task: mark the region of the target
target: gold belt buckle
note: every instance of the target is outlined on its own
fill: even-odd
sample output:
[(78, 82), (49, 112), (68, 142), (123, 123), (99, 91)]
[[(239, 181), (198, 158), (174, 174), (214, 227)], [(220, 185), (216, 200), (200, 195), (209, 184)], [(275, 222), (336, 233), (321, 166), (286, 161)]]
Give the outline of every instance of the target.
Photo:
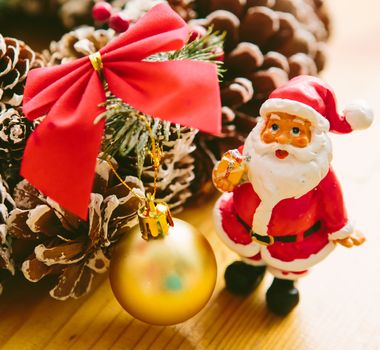
[(257, 233), (256, 235), (252, 235), (252, 241), (256, 243), (264, 246), (268, 246), (273, 245), (275, 241), (273, 236), (269, 235), (265, 236), (260, 236), (263, 237), (267, 237), (269, 238), (269, 242), (267, 242), (257, 239)]

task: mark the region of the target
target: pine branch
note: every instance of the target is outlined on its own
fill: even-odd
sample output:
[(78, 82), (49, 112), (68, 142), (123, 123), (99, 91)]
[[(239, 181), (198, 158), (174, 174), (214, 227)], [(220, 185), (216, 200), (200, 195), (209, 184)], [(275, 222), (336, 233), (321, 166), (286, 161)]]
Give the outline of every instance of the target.
[(160, 54), (151, 56), (148, 60), (151, 61), (183, 60), (194, 60), (212, 63), (217, 65), (219, 78), (222, 78), (225, 71), (223, 68), (223, 62), (219, 59), (222, 51), (226, 33), (213, 32), (212, 26), (205, 35), (189, 43), (179, 50), (166, 53), (160, 53)]
[[(137, 174), (140, 178), (146, 157), (152, 150), (150, 134), (149, 129), (151, 129), (152, 135), (157, 147), (162, 148), (164, 142), (169, 140), (172, 132), (172, 126), (170, 122), (158, 120), (137, 111), (133, 108), (119, 99), (114, 97), (108, 97), (107, 101), (104, 105), (107, 111), (100, 115), (95, 121), (97, 124), (100, 120), (105, 119), (105, 130), (102, 147), (103, 158), (119, 156), (124, 157), (131, 155), (136, 156), (137, 162)], [(176, 124), (175, 130), (179, 131), (180, 127)]]

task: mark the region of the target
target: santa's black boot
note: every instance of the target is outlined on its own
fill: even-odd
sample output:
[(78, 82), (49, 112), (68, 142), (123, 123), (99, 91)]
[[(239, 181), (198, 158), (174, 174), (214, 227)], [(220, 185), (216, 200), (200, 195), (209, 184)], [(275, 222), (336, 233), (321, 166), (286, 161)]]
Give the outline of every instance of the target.
[(241, 261), (236, 261), (228, 266), (226, 270), (224, 275), (226, 284), (226, 289), (234, 294), (241, 295), (246, 295), (253, 291), (259, 284), (262, 280), (265, 273), (266, 266), (255, 266), (247, 264)]
[(277, 315), (285, 316), (289, 313), (296, 307), (299, 302), (299, 293), (298, 289), (294, 285), (294, 281), (282, 279), (274, 278), (272, 284), (268, 290), (266, 294), (266, 299), (267, 305), (270, 311)]

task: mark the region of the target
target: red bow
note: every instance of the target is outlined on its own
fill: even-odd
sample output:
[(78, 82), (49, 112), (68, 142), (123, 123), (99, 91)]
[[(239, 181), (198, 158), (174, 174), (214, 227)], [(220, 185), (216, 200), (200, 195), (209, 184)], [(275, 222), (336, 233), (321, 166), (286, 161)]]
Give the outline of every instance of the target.
[[(103, 84), (87, 56), (70, 63), (54, 67), (37, 69), (30, 72), (25, 88), (23, 109), (26, 116), (32, 120), (48, 113), (43, 121), (29, 138), (23, 160), (21, 174), (42, 192), (73, 213), (85, 219), (92, 187), (97, 156), (100, 150), (104, 126), (104, 121), (94, 126), (94, 119), (105, 110), (100, 104), (106, 100)], [(185, 60), (180, 61), (148, 62), (143, 60), (156, 53), (181, 49), (188, 40), (189, 35), (186, 23), (166, 4), (159, 4), (151, 10), (128, 31), (114, 40), (100, 51), (103, 64), (103, 73), (112, 93), (143, 113), (211, 133), (219, 133), (221, 125), (221, 108), (216, 66), (205, 62)]]

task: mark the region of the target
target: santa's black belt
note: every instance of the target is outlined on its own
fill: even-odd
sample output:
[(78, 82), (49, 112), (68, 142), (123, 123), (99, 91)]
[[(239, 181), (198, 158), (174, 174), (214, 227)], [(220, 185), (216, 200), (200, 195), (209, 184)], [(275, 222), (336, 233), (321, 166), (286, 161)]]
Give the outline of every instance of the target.
[[(252, 232), (252, 229), (237, 215), (238, 220), (245, 228), (251, 235), (253, 240), (258, 243), (262, 245), (271, 245), (276, 242), (290, 243), (299, 240), (299, 235), (274, 236), (270, 235), (265, 235), (265, 236)], [(317, 220), (317, 222), (303, 233), (301, 237), (303, 239), (315, 233), (319, 230), (321, 226), (321, 222)]]

